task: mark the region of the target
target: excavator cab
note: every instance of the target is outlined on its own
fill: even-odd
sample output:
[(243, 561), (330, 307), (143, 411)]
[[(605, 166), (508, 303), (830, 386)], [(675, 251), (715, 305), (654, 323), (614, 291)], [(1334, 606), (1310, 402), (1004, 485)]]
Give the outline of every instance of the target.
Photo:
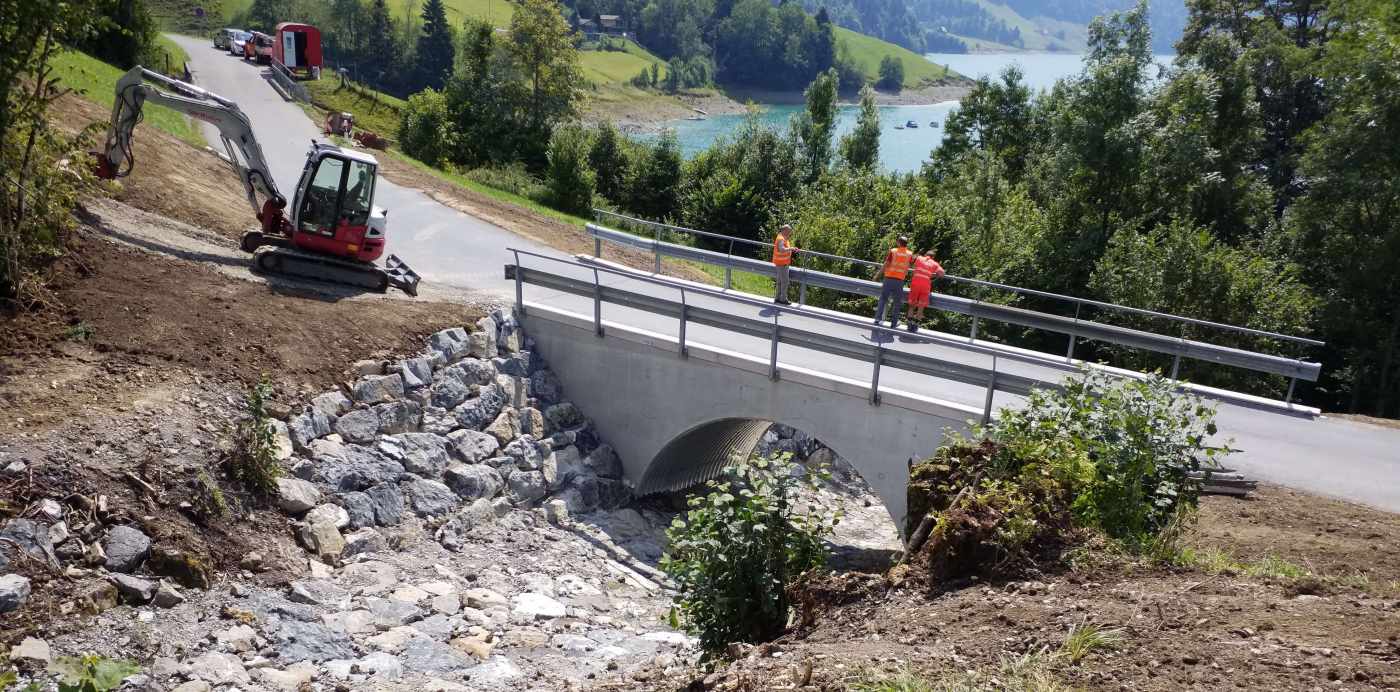
[(377, 178), (377, 161), (369, 155), (328, 144), (313, 143), (294, 198), (292, 244), (298, 248), (350, 258), (363, 262), (372, 262), (380, 257), (385, 247), (386, 212), (373, 205), (375, 183)]

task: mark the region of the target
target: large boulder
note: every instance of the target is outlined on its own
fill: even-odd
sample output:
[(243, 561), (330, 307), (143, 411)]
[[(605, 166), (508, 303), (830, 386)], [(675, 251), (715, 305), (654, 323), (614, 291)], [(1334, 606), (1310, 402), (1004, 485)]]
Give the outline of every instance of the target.
[(445, 484), (463, 500), (490, 499), (500, 493), (504, 486), (504, 481), (496, 470), (482, 464), (450, 466), (444, 474)]
[(26, 577), (16, 574), (0, 575), (0, 614), (16, 610), (23, 606), (31, 594), (30, 580)]
[(617, 479), (622, 477), (623, 471), (621, 460), (610, 445), (600, 445), (587, 455), (584, 459), (584, 466), (593, 474), (600, 477)]
[(303, 521), (297, 527), (297, 536), (302, 545), (319, 558), (328, 562), (333, 562), (339, 558), (345, 547), (345, 541), (336, 525), (335, 520), (324, 516), (317, 516), (314, 521)]
[(339, 495), (341, 505), (345, 510), (349, 518), (349, 528), (356, 529), (375, 526), (377, 522), (373, 502), (366, 493), (357, 491), (343, 493)]
[(402, 464), (386, 457), (373, 449), (354, 445), (340, 445), (323, 440), (318, 442), (313, 451), (315, 462), (313, 469), (313, 479), (327, 484), (342, 492), (361, 490), (378, 484), (397, 482), (404, 472)]
[(517, 467), (521, 470), (529, 471), (541, 469), (544, 459), (544, 455), (535, 439), (528, 435), (524, 435), (512, 441), (502, 450), (504, 454), (514, 460)]
[(321, 394), (313, 398), (311, 402), (311, 408), (329, 418), (333, 419), (350, 411), (353, 407), (353, 402), (339, 390)]
[(551, 489), (558, 489), (574, 477), (587, 471), (583, 460), (576, 447), (568, 446), (552, 452), (545, 460), (541, 469), (545, 475), (546, 481)]
[(4, 549), (10, 547), (16, 548), (32, 558), (53, 566), (58, 564), (52, 548), (52, 540), (48, 525), (28, 519), (16, 518), (6, 523), (0, 531), (0, 546), (0, 559), (4, 559)]
[(124, 601), (135, 605), (140, 605), (150, 602), (156, 593), (158, 586), (156, 582), (125, 574), (114, 574), (109, 576), (109, 581), (113, 584)]
[(326, 413), (321, 409), (313, 407), (309, 410), (290, 419), (287, 425), (289, 437), (295, 449), (300, 450), (306, 449), (313, 441), (331, 434), (335, 429), (336, 418)]
[(355, 649), (349, 635), (320, 624), (287, 619), (283, 621), (277, 633), (275, 647), (278, 662), (288, 662), (309, 661), (317, 663), (332, 659), (352, 659), (356, 657)]
[(358, 409), (339, 417), (334, 424), (334, 429), (345, 441), (360, 444), (367, 444), (373, 442), (377, 437), (380, 427), (380, 418), (374, 410), (368, 409)]
[(546, 406), (554, 404), (560, 401), (563, 395), (563, 386), (555, 374), (547, 369), (542, 369), (532, 373), (529, 377), (530, 396)]
[(452, 411), (460, 425), (464, 428), (475, 430), (480, 430), (493, 421), (500, 413), (507, 400), (506, 396), (496, 384), (482, 386), (478, 397), (467, 400)]
[(488, 316), (477, 321), (475, 330), (468, 336), (469, 352), (472, 357), (488, 360), (497, 356), (497, 324)]
[(457, 495), (447, 486), (440, 482), (420, 478), (404, 484), (409, 503), (415, 512), (421, 516), (443, 516), (454, 510), (459, 502)]
[(467, 545), (467, 538), (474, 528), (496, 521), (497, 516), (491, 501), (484, 499), (478, 499), (463, 507), (452, 515), (437, 531), (436, 538), (447, 550), (460, 551)]
[(519, 410), (521, 434), (527, 434), (537, 439), (544, 439), (550, 434), (546, 419), (538, 408), (532, 407), (524, 407)]
[(518, 469), (509, 473), (507, 481), (513, 500), (518, 503), (527, 503), (543, 498), (548, 492), (547, 483), (543, 473), (539, 471), (522, 471)]
[(321, 493), (315, 484), (301, 479), (283, 476), (277, 479), (279, 507), (283, 512), (294, 515), (310, 510), (320, 502)]
[(553, 428), (560, 430), (572, 428), (582, 425), (586, 422), (584, 417), (575, 405), (568, 402), (563, 402), (548, 407), (544, 412), (546, 419)]
[(354, 385), (352, 392), (353, 399), (357, 402), (371, 404), (395, 401), (403, 398), (405, 394), (404, 379), (397, 373), (387, 375), (362, 377)]
[(505, 407), (492, 423), (488, 425), (484, 431), (496, 438), (499, 444), (505, 445), (521, 434), (520, 417), (516, 409), (509, 407)]
[(443, 330), (435, 333), (429, 337), (429, 346), (430, 350), (441, 355), (447, 363), (453, 363), (465, 356), (468, 350), (468, 335), (465, 329), (459, 327)]
[(471, 391), (466, 383), (458, 377), (445, 377), (433, 385), (430, 395), (430, 403), (434, 406), (446, 409), (451, 409), (460, 405), (471, 396)]
[(447, 439), (428, 433), (401, 433), (381, 440), (378, 449), (387, 456), (400, 462), (406, 471), (421, 476), (434, 478), (441, 475), (448, 462)]
[(503, 308), (493, 312), (492, 317), (498, 326), (497, 337), (497, 347), (499, 351), (510, 354), (517, 352), (522, 348), (524, 340), (524, 332), (511, 310)]
[(406, 388), (410, 390), (420, 388), (431, 384), (433, 372), (431, 359), (424, 357), (403, 360), (399, 363), (398, 372)]
[(373, 410), (379, 421), (378, 432), (388, 435), (410, 432), (416, 430), (421, 420), (421, 407), (417, 402), (403, 401), (374, 405)]
[(376, 523), (381, 526), (395, 526), (401, 522), (405, 505), (402, 492), (396, 483), (382, 483), (368, 489), (365, 493), (372, 503)]
[(478, 463), (493, 456), (500, 449), (500, 444), (496, 437), (484, 432), (464, 429), (451, 432), (447, 436), (450, 450), (457, 459), (471, 464)]
[(135, 571), (148, 556), (151, 546), (151, 539), (140, 530), (125, 524), (111, 528), (102, 544), (103, 549), (107, 557), (105, 566), (110, 572), (129, 573)]
[(498, 374), (490, 360), (468, 359), (446, 369), (443, 374), (443, 379), (450, 378), (457, 379), (466, 386), (477, 385), (484, 386), (494, 383)]

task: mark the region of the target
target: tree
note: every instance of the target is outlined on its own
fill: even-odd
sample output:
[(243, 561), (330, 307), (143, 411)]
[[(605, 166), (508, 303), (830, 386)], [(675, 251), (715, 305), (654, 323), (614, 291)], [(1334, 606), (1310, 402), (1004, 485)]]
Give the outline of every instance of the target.
[(815, 17), (817, 31), (813, 34), (811, 51), (814, 65), (817, 69), (824, 71), (836, 65), (836, 44), (834, 28), (829, 16), (827, 9), (824, 5), (818, 11)]
[(596, 191), (614, 204), (622, 201), (629, 170), (627, 157), (622, 147), (621, 139), (610, 121), (599, 125), (588, 156), (589, 167), (596, 173)]
[(596, 178), (594, 171), (589, 168), (588, 159), (590, 145), (586, 131), (576, 125), (555, 128), (550, 143), (548, 155), (549, 165), (547, 175), (552, 206), (568, 213), (583, 214), (591, 210)]
[(512, 40), (507, 46), (507, 50), (524, 76), (529, 88), (527, 119), (535, 132), (547, 134), (552, 123), (573, 116), (578, 92), (582, 79), (570, 28), (553, 0), (523, 0), (516, 7), (510, 26)]
[(401, 49), (395, 38), (397, 34), (397, 28), (384, 0), (372, 0), (368, 13), (365, 42), (368, 53), (368, 66), (362, 71), (363, 77), (371, 86), (382, 88), (395, 82), (399, 73)]
[(95, 30), (74, 45), (79, 49), (103, 61), (127, 70), (142, 61), (156, 68), (151, 53), (156, 43), (157, 27), (144, 0), (99, 0), (93, 4), (96, 17)]
[(248, 16), (249, 28), (265, 32), (271, 32), (278, 23), (285, 20), (287, 0), (253, 0)]
[(999, 82), (986, 77), (979, 78), (971, 91), (949, 115), (944, 125), (945, 137), (939, 147), (932, 152), (928, 173), (934, 179), (939, 179), (956, 167), (958, 161), (973, 150), (986, 151), (1001, 159), (1012, 181), (1020, 180), (1033, 144), (1036, 140), (1032, 115), (1030, 91), (1023, 82), (1019, 67), (1012, 65), (1002, 71)]
[(875, 86), (880, 89), (897, 93), (902, 90), (905, 76), (903, 62), (898, 56), (885, 55), (881, 60), (878, 73), (879, 77)]
[(416, 82), (420, 88), (429, 88), (440, 89), (451, 75), (455, 58), (455, 35), (447, 20), (445, 7), (442, 0), (426, 0), (421, 13), (423, 24), (418, 38), (415, 59)]
[(1319, 72), (1330, 86), (1330, 111), (1303, 136), (1304, 151), (1300, 169), (1308, 192), (1289, 213), (1298, 258), (1325, 304), (1320, 311), (1323, 336), (1329, 345), (1324, 357), (1323, 380), (1318, 384), (1324, 402), (1341, 409), (1381, 416), (1400, 416), (1400, 252), (1400, 149), (1395, 142), (1400, 120), (1400, 9), (1387, 0), (1351, 0), (1333, 5), (1341, 27), (1329, 44)]
[(432, 166), (437, 166), (448, 160), (454, 150), (456, 137), (453, 129), (446, 98), (440, 91), (429, 88), (411, 96), (402, 112), (399, 130), (399, 140), (404, 153)]
[(840, 147), (842, 158), (848, 167), (857, 171), (873, 169), (878, 163), (880, 146), (879, 141), (881, 131), (878, 108), (876, 103), (874, 90), (867, 87), (861, 90), (860, 112), (855, 129), (841, 140)]
[(635, 176), (631, 181), (629, 195), (629, 209), (647, 218), (662, 220), (670, 218), (675, 214), (682, 175), (682, 162), (679, 145), (673, 130), (665, 130), (655, 145), (637, 168)]
[(830, 163), (831, 149), (836, 117), (837, 75), (833, 69), (819, 75), (809, 86), (805, 93), (806, 110), (795, 119), (794, 126), (801, 139), (806, 182), (812, 182), (825, 173)]

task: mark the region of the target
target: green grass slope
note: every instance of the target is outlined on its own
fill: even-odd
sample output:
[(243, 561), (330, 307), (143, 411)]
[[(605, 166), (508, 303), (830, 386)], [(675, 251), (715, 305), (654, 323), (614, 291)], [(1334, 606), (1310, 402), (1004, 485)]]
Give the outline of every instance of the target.
[[(498, 27), (507, 27), (513, 14), (513, 4), (507, 0), (444, 0), (449, 22), (455, 27), (460, 28), (463, 21), (468, 18), (487, 21)], [(401, 21), (406, 10), (412, 11), (416, 17), (421, 10), (421, 0), (387, 0), (388, 7), (395, 18)], [(252, 0), (223, 0), (221, 16), (226, 20), (246, 11), (252, 6)], [(191, 0), (153, 0), (158, 3), (168, 3), (173, 4), (191, 2)]]
[(945, 66), (932, 63), (921, 55), (900, 46), (863, 34), (840, 27), (836, 27), (836, 36), (838, 44), (844, 44), (857, 64), (872, 82), (879, 78), (878, 70), (881, 60), (888, 55), (896, 56), (902, 61), (905, 74), (904, 87), (915, 88), (941, 79), (960, 76)]
[[(77, 51), (64, 51), (53, 59), (54, 74), (60, 81), (60, 85), (70, 89), (89, 100), (111, 109), (115, 98), (115, 84), (124, 71)], [(158, 105), (149, 105), (144, 108), (144, 123), (179, 137), (185, 141), (200, 147), (206, 146), (203, 138), (188, 118), (182, 114)]]

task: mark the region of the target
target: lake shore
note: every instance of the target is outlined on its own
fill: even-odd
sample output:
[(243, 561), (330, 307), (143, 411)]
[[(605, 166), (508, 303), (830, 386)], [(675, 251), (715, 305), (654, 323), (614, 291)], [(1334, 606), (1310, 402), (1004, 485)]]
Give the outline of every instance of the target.
[[(683, 92), (674, 96), (615, 101), (595, 100), (586, 104), (581, 115), (582, 121), (592, 124), (610, 120), (621, 132), (632, 134), (656, 134), (676, 121), (702, 115), (708, 117), (748, 113), (748, 103), (761, 107), (772, 105), (800, 105), (806, 102), (803, 91), (748, 89), (730, 89), (722, 91)], [(955, 83), (935, 84), (896, 93), (876, 91), (876, 102), (882, 106), (932, 105), (962, 99), (970, 90), (969, 84), (960, 81)], [(841, 106), (858, 104), (858, 98), (848, 96), (840, 99)]]

